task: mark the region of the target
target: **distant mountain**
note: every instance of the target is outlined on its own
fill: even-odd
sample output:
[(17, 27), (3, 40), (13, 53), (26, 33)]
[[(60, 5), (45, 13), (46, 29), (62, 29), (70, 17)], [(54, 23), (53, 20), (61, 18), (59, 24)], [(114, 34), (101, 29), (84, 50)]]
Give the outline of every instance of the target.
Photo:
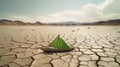
[(102, 21), (94, 23), (94, 25), (120, 25), (120, 19), (115, 19), (117, 20), (114, 20)]
[(42, 25), (42, 23), (37, 21), (38, 22), (33, 23), (20, 21), (15, 21), (3, 19), (4, 20), (0, 20), (0, 25)]
[(48, 24), (53, 25), (72, 25), (81, 24), (79, 22), (69, 21), (67, 22), (51, 22)]
[(4, 22), (2, 23), (7, 22), (14, 22), (11, 20), (2, 19), (1, 21), (0, 19), (0, 22)]
[(59, 22), (47, 23), (43, 23), (38, 21), (34, 23), (27, 22), (19, 21), (15, 21), (3, 19), (1, 20), (0, 21), (0, 25), (120, 25), (120, 19), (113, 20), (103, 21), (95, 22), (91, 23), (77, 22), (72, 21), (66, 22)]
[(38, 21), (32, 24), (35, 25), (42, 25), (44, 24)]
[(115, 19), (117, 20), (111, 20), (105, 21), (93, 22), (87, 22), (89, 23), (85, 22), (87, 23), (81, 22), (72, 22), (74, 21), (66, 22), (62, 22), (52, 23), (49, 24), (53, 25), (120, 25), (120, 19)]

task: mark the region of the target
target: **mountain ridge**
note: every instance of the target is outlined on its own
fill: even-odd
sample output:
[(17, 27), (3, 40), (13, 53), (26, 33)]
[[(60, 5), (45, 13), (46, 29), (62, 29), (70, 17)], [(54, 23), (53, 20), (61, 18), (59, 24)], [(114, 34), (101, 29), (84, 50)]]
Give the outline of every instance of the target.
[(1, 19), (3, 20), (0, 20), (0, 25), (120, 25), (120, 19), (111, 20), (105, 21), (91, 22), (92, 23), (87, 22), (89, 23), (79, 22), (70, 21), (66, 22), (61, 22), (57, 23), (59, 22), (47, 23), (43, 23), (38, 21), (34, 23), (28, 22), (18, 21), (20, 20), (14, 21), (5, 19)]

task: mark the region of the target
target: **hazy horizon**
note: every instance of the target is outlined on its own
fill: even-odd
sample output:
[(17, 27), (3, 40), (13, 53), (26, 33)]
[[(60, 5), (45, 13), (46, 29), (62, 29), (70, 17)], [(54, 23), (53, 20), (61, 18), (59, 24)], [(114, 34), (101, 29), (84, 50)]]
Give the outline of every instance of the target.
[(55, 22), (64, 22), (68, 21), (81, 22), (91, 22), (104, 21), (114, 19), (120, 19), (120, 7), (119, 9), (120, 4), (120, 0), (83, 0), (85, 1), (81, 0), (34, 0), (36, 1), (30, 0), (23, 0), (25, 1), (17, 0), (0, 0), (0, 16), (1, 14), (0, 19), (19, 20), (26, 22), (34, 22), (38, 21), (46, 23)]

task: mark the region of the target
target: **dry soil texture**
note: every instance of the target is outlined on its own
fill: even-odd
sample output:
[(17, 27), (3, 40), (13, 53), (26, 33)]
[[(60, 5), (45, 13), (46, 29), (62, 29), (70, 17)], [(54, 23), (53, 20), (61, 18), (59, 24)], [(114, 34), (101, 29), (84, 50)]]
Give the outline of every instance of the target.
[[(67, 26), (69, 27), (65, 26), (0, 26), (0, 67), (120, 67), (120, 26)], [(48, 44), (59, 34), (60, 34), (62, 38), (66, 41), (68, 45), (74, 47), (74, 50), (70, 52), (56, 53), (45, 53), (39, 48), (42, 47), (50, 45)]]

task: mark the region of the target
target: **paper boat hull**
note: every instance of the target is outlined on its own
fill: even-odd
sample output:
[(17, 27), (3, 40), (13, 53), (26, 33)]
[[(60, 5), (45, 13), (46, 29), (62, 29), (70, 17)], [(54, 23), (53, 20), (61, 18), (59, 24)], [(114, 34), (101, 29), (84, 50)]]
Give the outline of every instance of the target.
[(69, 49), (70, 50), (66, 49), (68, 50), (63, 49), (59, 49), (51, 48), (40, 48), (45, 52), (68, 52), (73, 50), (73, 48)]

